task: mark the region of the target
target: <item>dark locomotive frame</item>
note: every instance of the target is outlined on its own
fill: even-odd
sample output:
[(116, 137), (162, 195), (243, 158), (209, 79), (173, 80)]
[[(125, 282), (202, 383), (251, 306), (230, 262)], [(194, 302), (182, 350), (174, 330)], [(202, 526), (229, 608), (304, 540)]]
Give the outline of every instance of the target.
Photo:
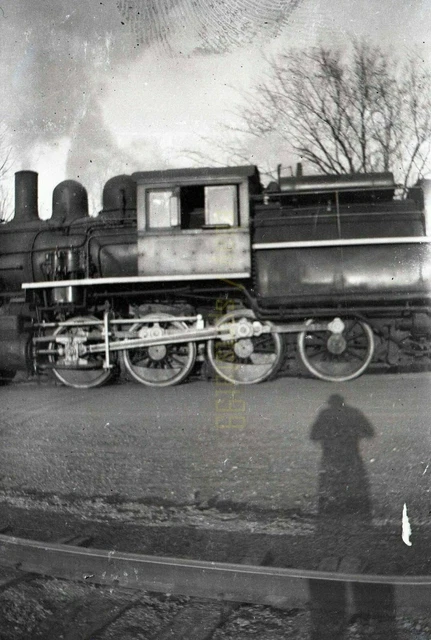
[[(272, 377), (287, 359), (299, 359), (302, 369), (324, 380), (341, 381), (357, 378), (374, 362), (387, 366), (429, 363), (431, 324), (429, 306), (431, 278), (430, 244), (430, 181), (422, 181), (401, 198), (391, 173), (281, 178), (263, 189), (256, 166), (142, 172), (113, 178), (105, 184), (102, 210), (97, 217), (89, 217), (86, 189), (75, 181), (65, 180), (54, 189), (52, 218), (40, 221), (37, 206), (37, 174), (28, 170), (16, 173), (15, 219), (0, 226), (0, 370), (5, 381), (19, 370), (50, 371), (64, 384), (80, 388), (99, 387), (122, 369), (140, 383), (152, 386), (168, 386), (183, 381), (194, 369), (197, 361), (207, 360), (217, 375), (235, 384), (251, 384)], [(227, 313), (212, 322), (216, 301), (225, 300)]]

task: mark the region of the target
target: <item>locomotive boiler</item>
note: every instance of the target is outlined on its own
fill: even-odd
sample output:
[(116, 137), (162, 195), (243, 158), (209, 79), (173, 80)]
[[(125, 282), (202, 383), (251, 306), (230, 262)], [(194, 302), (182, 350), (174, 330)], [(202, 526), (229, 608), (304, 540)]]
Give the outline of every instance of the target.
[(219, 377), (236, 384), (260, 382), (275, 374), (283, 362), (299, 363), (303, 370), (327, 381), (351, 380), (365, 371), (371, 362), (387, 366), (429, 363), (431, 260), (431, 182), (423, 181), (401, 198), (391, 173), (284, 177), (263, 189), (256, 166), (140, 172), (111, 178), (103, 189), (103, 209), (95, 216), (89, 216), (86, 191), (80, 183), (69, 180), (60, 183), (53, 192), (52, 218), (42, 221), (37, 214), (37, 174), (28, 170), (16, 173), (14, 220), (0, 225), (0, 368), (3, 381), (12, 377), (17, 370), (48, 371), (69, 387), (88, 388), (101, 385), (122, 370), (142, 384), (165, 387), (183, 381), (194, 368), (196, 360), (206, 358)]

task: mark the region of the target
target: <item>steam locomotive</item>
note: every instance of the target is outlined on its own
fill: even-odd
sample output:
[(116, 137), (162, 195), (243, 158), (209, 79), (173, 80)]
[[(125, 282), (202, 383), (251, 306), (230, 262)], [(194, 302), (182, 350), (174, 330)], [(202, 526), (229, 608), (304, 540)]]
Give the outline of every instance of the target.
[(0, 375), (5, 382), (19, 370), (50, 371), (63, 384), (79, 388), (97, 387), (122, 370), (143, 385), (167, 386), (181, 382), (191, 373), (197, 360), (206, 359), (219, 378), (235, 384), (251, 384), (272, 377), (287, 358), (301, 363), (302, 369), (326, 381), (346, 381), (361, 375), (373, 361), (388, 366), (430, 361), (431, 218), (431, 181), (422, 180), (401, 199), (391, 173), (282, 177), (263, 188), (256, 166), (139, 172), (110, 178), (103, 189), (103, 207), (97, 216), (89, 216), (86, 190), (78, 181), (66, 180), (54, 188), (52, 217), (44, 222), (38, 218), (37, 173), (23, 170), (15, 174), (15, 217), (0, 226)]

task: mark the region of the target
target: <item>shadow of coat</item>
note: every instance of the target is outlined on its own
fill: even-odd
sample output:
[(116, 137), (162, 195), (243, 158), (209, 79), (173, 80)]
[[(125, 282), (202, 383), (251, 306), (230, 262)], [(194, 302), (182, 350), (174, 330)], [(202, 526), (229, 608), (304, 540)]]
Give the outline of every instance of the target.
[[(374, 428), (365, 415), (357, 408), (347, 405), (341, 395), (335, 394), (329, 397), (327, 406), (318, 415), (311, 428), (310, 439), (321, 444), (322, 454), (319, 471), (318, 494), (318, 516), (315, 543), (321, 553), (325, 570), (337, 571), (337, 565), (354, 548), (372, 543), (375, 532), (372, 525), (372, 507), (370, 483), (360, 451), (360, 440), (374, 436)], [(349, 621), (357, 620), (359, 637), (375, 640), (396, 639), (394, 590), (389, 586), (354, 583), (349, 584), (335, 581), (310, 581), (309, 585), (311, 602), (312, 640), (341, 640), (346, 637)]]

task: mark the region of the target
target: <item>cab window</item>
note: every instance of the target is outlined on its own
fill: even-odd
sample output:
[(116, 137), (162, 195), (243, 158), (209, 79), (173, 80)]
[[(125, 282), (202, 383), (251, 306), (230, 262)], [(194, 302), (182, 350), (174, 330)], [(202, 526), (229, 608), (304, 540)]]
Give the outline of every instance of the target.
[(238, 185), (207, 186), (202, 186), (187, 186), (181, 188), (181, 229), (194, 229), (217, 226), (232, 227), (238, 225)]
[(147, 194), (147, 229), (167, 229), (173, 227), (179, 227), (185, 230), (218, 227), (233, 227), (238, 225), (238, 185), (226, 185), (216, 186), (194, 185), (168, 189), (148, 189)]
[(169, 190), (155, 189), (147, 192), (147, 214), (148, 228), (152, 229), (163, 228), (168, 228), (179, 225), (178, 198), (176, 190)]
[(209, 186), (205, 187), (205, 225), (221, 225), (236, 226), (238, 223), (238, 206), (237, 189), (236, 185), (227, 185), (223, 186)]
[(197, 229), (202, 228), (205, 224), (205, 198), (204, 187), (200, 186), (185, 186), (180, 189), (181, 215), (181, 229)]

